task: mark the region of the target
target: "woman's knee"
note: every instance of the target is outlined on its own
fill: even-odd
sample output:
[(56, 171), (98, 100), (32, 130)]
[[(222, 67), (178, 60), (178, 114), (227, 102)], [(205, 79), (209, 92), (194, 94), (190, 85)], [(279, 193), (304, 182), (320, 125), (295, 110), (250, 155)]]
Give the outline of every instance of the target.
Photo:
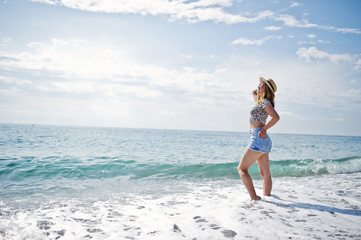
[(248, 168), (244, 167), (240, 165), (237, 167), (237, 169), (238, 171), (241, 176), (248, 173)]
[(263, 180), (270, 181), (271, 180), (271, 176), (270, 171), (265, 171), (261, 169), (260, 170), (260, 174)]

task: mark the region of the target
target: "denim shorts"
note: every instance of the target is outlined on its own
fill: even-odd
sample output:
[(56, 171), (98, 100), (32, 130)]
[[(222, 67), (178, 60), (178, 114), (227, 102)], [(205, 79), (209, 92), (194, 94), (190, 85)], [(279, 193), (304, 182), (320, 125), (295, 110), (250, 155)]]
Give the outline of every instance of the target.
[(272, 142), (267, 133), (267, 139), (263, 139), (263, 138), (258, 136), (259, 131), (263, 128), (254, 128), (249, 131), (250, 135), (251, 141), (247, 148), (251, 148), (249, 149), (260, 152), (267, 153), (271, 152), (272, 144)]

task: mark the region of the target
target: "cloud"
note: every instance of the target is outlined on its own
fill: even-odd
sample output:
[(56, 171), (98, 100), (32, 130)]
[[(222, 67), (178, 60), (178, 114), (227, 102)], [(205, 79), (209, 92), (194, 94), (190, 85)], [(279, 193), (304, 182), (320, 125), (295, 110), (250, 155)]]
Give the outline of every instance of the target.
[(319, 25), (310, 23), (309, 24), (308, 20), (304, 20), (300, 21), (296, 19), (297, 18), (291, 15), (286, 14), (282, 14), (275, 17), (273, 18), (277, 21), (281, 21), (283, 22), (285, 26), (292, 27), (305, 28), (309, 28), (316, 27)]
[(192, 59), (193, 57), (191, 55), (187, 54), (181, 54), (180, 56), (185, 59)]
[[(168, 90), (180, 93), (191, 98), (196, 95), (206, 99), (210, 95), (216, 96), (220, 92), (234, 92), (233, 86), (223, 80), (224, 68), (212, 70), (208, 72), (200, 71), (191, 67), (185, 67), (180, 70), (158, 66), (153, 64), (139, 64), (127, 60), (122, 52), (117, 50), (98, 46), (88, 41), (80, 39), (52, 39), (46, 42), (29, 42), (26, 50), (18, 52), (0, 51), (0, 68), (10, 72), (17, 72), (26, 73), (30, 79), (38, 79), (30, 86), (35, 90), (47, 93), (54, 92), (75, 95), (80, 94), (94, 94), (105, 97), (123, 98), (154, 99), (164, 96), (169, 95)], [(173, 96), (174, 100), (181, 95)], [(4, 79), (4, 81), (11, 81), (11, 79)]]
[(162, 96), (162, 94), (159, 90), (150, 88), (146, 86), (132, 86), (116, 83), (106, 83), (108, 82), (101, 83), (94, 81), (88, 81), (74, 80), (76, 81), (67, 82), (55, 81), (51, 83), (51, 87), (38, 86), (37, 89), (44, 91), (56, 92), (67, 93), (90, 93), (94, 94), (97, 93), (101, 93), (105, 97), (117, 98), (118, 96), (129, 97), (134, 97), (140, 99), (150, 99)]
[(185, 112), (180, 112), (174, 111), (170, 110), (172, 111), (166, 110), (162, 110), (160, 113), (160, 115), (167, 116), (177, 116), (185, 114), (183, 113)]
[(316, 41), (300, 41), (296, 44), (301, 45), (309, 45), (324, 44), (329, 44), (332, 42), (330, 41), (320, 40), (320, 39)]
[(298, 4), (300, 3), (294, 2), (290, 5), (290, 8), (298, 7), (302, 5)]
[(12, 38), (10, 37), (3, 37), (5, 38), (0, 38), (0, 46), (6, 46), (12, 42)]
[[(0, 83), (2, 87), (0, 95), (0, 107), (3, 114), (1, 119), (19, 119), (18, 115), (13, 115), (13, 108), (29, 121), (46, 123), (59, 124), (73, 124), (106, 125), (113, 126), (191, 128), (204, 128), (203, 121), (197, 122), (197, 118), (204, 119), (205, 112), (221, 116), (226, 113), (234, 111), (235, 106), (239, 106), (239, 102), (243, 92), (249, 95), (249, 88), (240, 83), (239, 74), (235, 76), (223, 65), (207, 70), (200, 70), (193, 66), (175, 69), (154, 64), (142, 64), (129, 60), (122, 51), (104, 46), (100, 46), (93, 42), (80, 39), (53, 39), (42, 42), (31, 42), (24, 44), (25, 48), (7, 49), (0, 50), (0, 71), (7, 71), (6, 77), (0, 77)], [(190, 121), (173, 121), (169, 122), (169, 118), (175, 118), (181, 116)], [(217, 123), (216, 119), (211, 125), (216, 129)], [(19, 76), (24, 76), (25, 82)], [(104, 120), (101, 116), (107, 116)]]
[(307, 37), (311, 39), (317, 38), (316, 37), (316, 35), (314, 34), (309, 34)]
[(277, 31), (282, 29), (282, 27), (274, 26), (270, 26), (263, 28), (268, 31)]
[[(84, 11), (112, 13), (151, 15), (155, 16), (160, 15), (167, 16), (170, 21), (183, 20), (192, 23), (207, 21), (220, 22), (228, 24), (247, 23), (254, 23), (269, 19), (283, 22), (285, 26), (289, 27), (304, 28), (317, 28), (327, 30), (331, 30), (343, 33), (361, 34), (361, 30), (354, 28), (338, 28), (331, 26), (325, 26), (312, 23), (305, 19), (299, 20), (294, 15), (284, 14), (278, 14), (270, 10), (266, 10), (252, 13), (237, 14), (227, 13), (226, 8), (232, 7), (234, 2), (239, 0), (201, 0), (195, 1), (173, 0), (154, 0), (150, 1), (146, 0), (94, 0), (90, 1), (78, 0), (30, 0), (33, 2), (37, 2), (45, 4), (64, 6), (70, 8)], [(284, 12), (292, 8), (302, 6), (298, 3), (294, 2), (288, 7), (277, 12)], [(281, 29), (281, 27), (270, 26), (264, 28), (269, 31), (275, 31)]]
[(232, 6), (234, 1), (235, 0), (203, 0), (188, 2), (181, 0), (170, 1), (164, 0), (154, 0), (150, 1), (144, 0), (120, 0), (116, 1), (110, 0), (95, 0), (91, 1), (75, 0), (31, 0), (34, 2), (40, 2), (40, 3), (61, 5), (67, 7), (80, 10), (95, 12), (120, 13), (127, 14), (156, 15), (168, 15), (170, 20), (185, 20), (188, 22), (208, 21), (221, 22), (228, 24), (242, 23), (247, 22), (257, 22), (273, 15), (273, 12), (268, 10), (259, 12), (254, 14), (250, 17), (232, 14), (225, 12), (223, 8)]
[(317, 27), (325, 30), (332, 30), (338, 32), (344, 33), (361, 34), (361, 30), (360, 29), (352, 28), (338, 28), (330, 26), (319, 26)]
[(361, 70), (361, 58), (360, 58), (356, 60), (355, 65), (353, 69), (354, 71), (358, 71)]
[(233, 41), (232, 43), (236, 45), (245, 45), (245, 46), (249, 45), (253, 45), (260, 46), (264, 44), (267, 41), (271, 39), (280, 39), (283, 37), (279, 36), (269, 36), (259, 39), (252, 40), (245, 38), (239, 38)]
[(331, 28), (334, 29), (338, 32), (345, 33), (350, 33), (361, 34), (361, 33), (360, 29), (350, 28)]
[(30, 85), (32, 82), (28, 80), (24, 79), (17, 79), (19, 78), (15, 79), (10, 77), (2, 76), (0, 76), (0, 82), (6, 83), (9, 84), (13, 84), (14, 86), (19, 85)]
[(306, 59), (306, 61), (310, 61), (312, 58), (315, 59), (326, 59), (334, 63), (344, 62), (353, 63), (355, 62), (355, 58), (353, 55), (349, 54), (330, 54), (324, 51), (319, 50), (315, 47), (310, 47), (308, 48), (299, 48), (297, 52), (298, 57)]
[(299, 20), (294, 16), (286, 14), (282, 14), (278, 15), (274, 15), (273, 19), (277, 21), (279, 21), (283, 22), (285, 26), (289, 27), (304, 28), (317, 28), (327, 30), (331, 30), (343, 33), (361, 34), (361, 30), (360, 29), (350, 28), (337, 28), (332, 26), (328, 26), (320, 25), (312, 23), (305, 19)]
[(302, 59), (304, 59), (309, 62), (312, 59), (324, 59), (336, 64), (342, 62), (348, 63), (352, 65), (353, 65), (353, 71), (357, 71), (361, 70), (361, 56), (358, 54), (331, 54), (320, 50), (315, 47), (311, 47), (307, 48), (299, 48), (297, 52), (298, 57)]
[(57, 5), (58, 3), (58, 1), (50, 0), (31, 0), (32, 2), (36, 2), (43, 3), (51, 5)]

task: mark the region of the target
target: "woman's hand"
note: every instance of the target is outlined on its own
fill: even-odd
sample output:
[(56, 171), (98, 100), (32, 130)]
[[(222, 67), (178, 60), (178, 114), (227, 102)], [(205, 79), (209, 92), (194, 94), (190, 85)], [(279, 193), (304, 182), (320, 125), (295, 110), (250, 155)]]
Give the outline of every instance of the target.
[(252, 91), (252, 94), (255, 102), (257, 103), (257, 91), (259, 90), (256, 89)]
[(258, 137), (263, 137), (261, 138), (266, 139), (267, 138), (267, 134), (265, 129), (264, 131), (263, 127), (258, 133)]

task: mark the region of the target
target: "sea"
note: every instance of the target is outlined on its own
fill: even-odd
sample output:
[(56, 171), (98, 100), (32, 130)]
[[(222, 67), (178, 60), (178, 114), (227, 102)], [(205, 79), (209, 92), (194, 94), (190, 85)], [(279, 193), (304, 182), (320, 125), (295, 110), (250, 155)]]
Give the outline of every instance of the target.
[[(361, 239), (361, 136), (333, 136), (269, 133), (274, 145), (270, 154), (270, 165), (273, 184), (272, 196), (263, 198), (259, 201), (251, 201), (237, 171), (237, 167), (249, 140), (249, 132), (227, 132), (88, 127), (7, 124), (0, 124), (0, 239), (189, 239), (194, 240), (211, 239)], [(262, 181), (256, 163), (249, 169), (258, 195), (262, 196)]]

